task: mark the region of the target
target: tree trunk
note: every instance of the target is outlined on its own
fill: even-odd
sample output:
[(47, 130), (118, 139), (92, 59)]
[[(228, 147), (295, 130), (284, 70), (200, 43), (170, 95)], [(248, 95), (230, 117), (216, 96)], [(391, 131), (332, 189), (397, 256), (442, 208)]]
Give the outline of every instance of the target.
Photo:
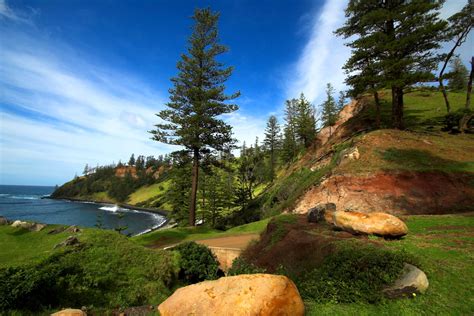
[(472, 89), (472, 85), (474, 69), (474, 55), (471, 59), (471, 69), (468, 83), (467, 88), (466, 105), (465, 104), (466, 109), (470, 109), (470, 104)]
[(439, 83), (439, 85), (443, 95), (444, 100), (446, 105), (447, 113), (450, 113), (450, 106), (446, 90), (444, 85), (442, 81), (444, 80), (442, 78), (440, 74)]
[(376, 109), (376, 128), (379, 129), (381, 124), (381, 113), (379, 96), (377, 90), (374, 90), (374, 94), (373, 92), (374, 98)]
[(197, 191), (198, 185), (199, 163), (199, 152), (196, 148), (194, 151), (193, 159), (192, 178), (192, 186), (191, 197), (189, 213), (189, 226), (195, 226), (196, 212), (196, 207)]
[(393, 127), (400, 130), (404, 129), (403, 114), (403, 88), (397, 87), (392, 87), (392, 121)]

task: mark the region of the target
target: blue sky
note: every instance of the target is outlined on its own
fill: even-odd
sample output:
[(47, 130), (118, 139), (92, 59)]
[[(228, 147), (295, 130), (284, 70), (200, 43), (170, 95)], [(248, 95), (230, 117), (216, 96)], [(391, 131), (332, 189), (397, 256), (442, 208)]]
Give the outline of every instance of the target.
[[(185, 50), (192, 23), (191, 16), (195, 8), (208, 6), (221, 13), (219, 25), (221, 42), (231, 48), (220, 60), (235, 67), (235, 72), (227, 84), (228, 92), (240, 90), (242, 95), (237, 101), (241, 110), (223, 118), (234, 126), (235, 137), (241, 141), (253, 142), (256, 136), (262, 137), (266, 121), (270, 114), (282, 115), (284, 100), (304, 92), (315, 105), (321, 103), (326, 82), (330, 82), (339, 90), (344, 89), (344, 76), (341, 67), (350, 54), (342, 40), (333, 36), (332, 31), (343, 23), (345, 0), (207, 1), (174, 0), (170, 1), (44, 0), (40, 1), (0, 0), (0, 184), (28, 184), (49, 185), (60, 184), (81, 173), (85, 164), (94, 165), (128, 160), (130, 154), (158, 155), (173, 151), (174, 147), (151, 141), (148, 132), (158, 120), (154, 114), (161, 110), (168, 99), (169, 79), (176, 74), (176, 62)], [(447, 1), (443, 14), (447, 16), (462, 7), (463, 1)], [(472, 35), (469, 43), (465, 44), (463, 55), (468, 56), (472, 41)]]

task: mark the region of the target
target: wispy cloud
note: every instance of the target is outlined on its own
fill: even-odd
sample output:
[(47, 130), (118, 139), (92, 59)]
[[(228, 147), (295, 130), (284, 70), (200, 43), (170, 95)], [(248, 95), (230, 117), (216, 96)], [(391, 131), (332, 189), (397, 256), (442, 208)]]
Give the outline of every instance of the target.
[[(23, 12), (15, 11), (7, 4), (5, 0), (0, 0), (0, 20), (3, 19), (19, 23), (22, 23), (31, 24), (31, 21), (29, 15)], [(31, 12), (34, 13), (34, 11)]]
[(309, 38), (294, 68), (293, 74), (289, 77), (287, 88), (287, 98), (297, 97), (302, 92), (306, 95), (309, 100), (317, 105), (320, 103), (325, 89), (326, 83), (330, 82), (338, 90), (344, 89), (344, 80), (345, 76), (342, 67), (350, 55), (350, 49), (345, 46), (343, 39), (336, 37), (333, 32), (342, 25), (345, 19), (344, 14), (344, 10), (348, 1), (342, 0), (327, 0), (322, 9), (314, 13), (314, 18), (309, 20), (312, 25)]

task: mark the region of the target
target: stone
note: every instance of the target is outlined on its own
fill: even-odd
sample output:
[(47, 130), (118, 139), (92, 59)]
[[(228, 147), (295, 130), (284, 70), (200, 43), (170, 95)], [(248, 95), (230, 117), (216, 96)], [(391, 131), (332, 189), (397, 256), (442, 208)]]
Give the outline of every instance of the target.
[(295, 316), (304, 315), (304, 304), (294, 283), (285, 276), (265, 274), (249, 274), (221, 278), (214, 281), (206, 281), (178, 289), (158, 307), (161, 316), (182, 315), (224, 315), (228, 316), (235, 315), (288, 315)]
[(395, 216), (382, 212), (368, 213), (364, 213), (352, 211), (336, 211), (333, 215), (333, 223), (336, 227), (349, 232), (357, 234), (361, 234), (376, 235), (391, 238), (398, 238), (408, 234), (408, 229), (405, 223)]
[(72, 233), (78, 233), (82, 231), (76, 226), (74, 225), (72, 226), (71, 226), (64, 230), (67, 232)]
[(87, 314), (83, 311), (79, 309), (64, 309), (55, 313), (51, 314), (51, 316), (87, 316)]
[(327, 211), (328, 213), (332, 214), (335, 210), (336, 212), (336, 205), (333, 203), (326, 203), (324, 204), (319, 204), (314, 207), (309, 209), (307, 214), (307, 218), (308, 222), (317, 223), (325, 219), (325, 215)]
[(13, 227), (17, 228), (21, 228), (26, 229), (30, 231), (41, 231), (41, 230), (48, 225), (39, 223), (24, 222), (19, 220), (15, 220), (11, 225)]
[(9, 224), (9, 220), (8, 222), (7, 218), (0, 216), (0, 226), (4, 225), (8, 225)]
[(80, 243), (78, 239), (74, 236), (69, 236), (66, 240), (54, 246), (54, 249), (65, 246), (72, 246)]
[(393, 285), (383, 290), (384, 294), (388, 297), (393, 299), (396, 298), (412, 298), (416, 296), (416, 294), (424, 294), (429, 286), (429, 282), (427, 277), (425, 273), (417, 267), (407, 263), (405, 263), (401, 276), (397, 279)]

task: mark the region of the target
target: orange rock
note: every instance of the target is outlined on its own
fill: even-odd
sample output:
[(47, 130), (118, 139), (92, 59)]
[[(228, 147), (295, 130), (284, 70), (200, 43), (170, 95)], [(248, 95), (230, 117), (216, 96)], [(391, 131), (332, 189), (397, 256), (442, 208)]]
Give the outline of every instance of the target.
[(50, 315), (53, 316), (86, 316), (87, 314), (81, 310), (79, 309), (65, 309)]
[(304, 315), (304, 304), (295, 285), (291, 280), (284, 276), (265, 274), (249, 274), (221, 278), (214, 281), (207, 281), (184, 287), (179, 289), (158, 307), (161, 316), (180, 315), (224, 315), (228, 316), (235, 315), (288, 315), (295, 316)]
[(348, 211), (337, 211), (333, 213), (333, 224), (337, 227), (352, 233), (372, 234), (387, 237), (400, 237), (405, 235), (408, 233), (408, 229), (404, 222), (392, 215), (380, 212), (372, 213), (364, 213)]

